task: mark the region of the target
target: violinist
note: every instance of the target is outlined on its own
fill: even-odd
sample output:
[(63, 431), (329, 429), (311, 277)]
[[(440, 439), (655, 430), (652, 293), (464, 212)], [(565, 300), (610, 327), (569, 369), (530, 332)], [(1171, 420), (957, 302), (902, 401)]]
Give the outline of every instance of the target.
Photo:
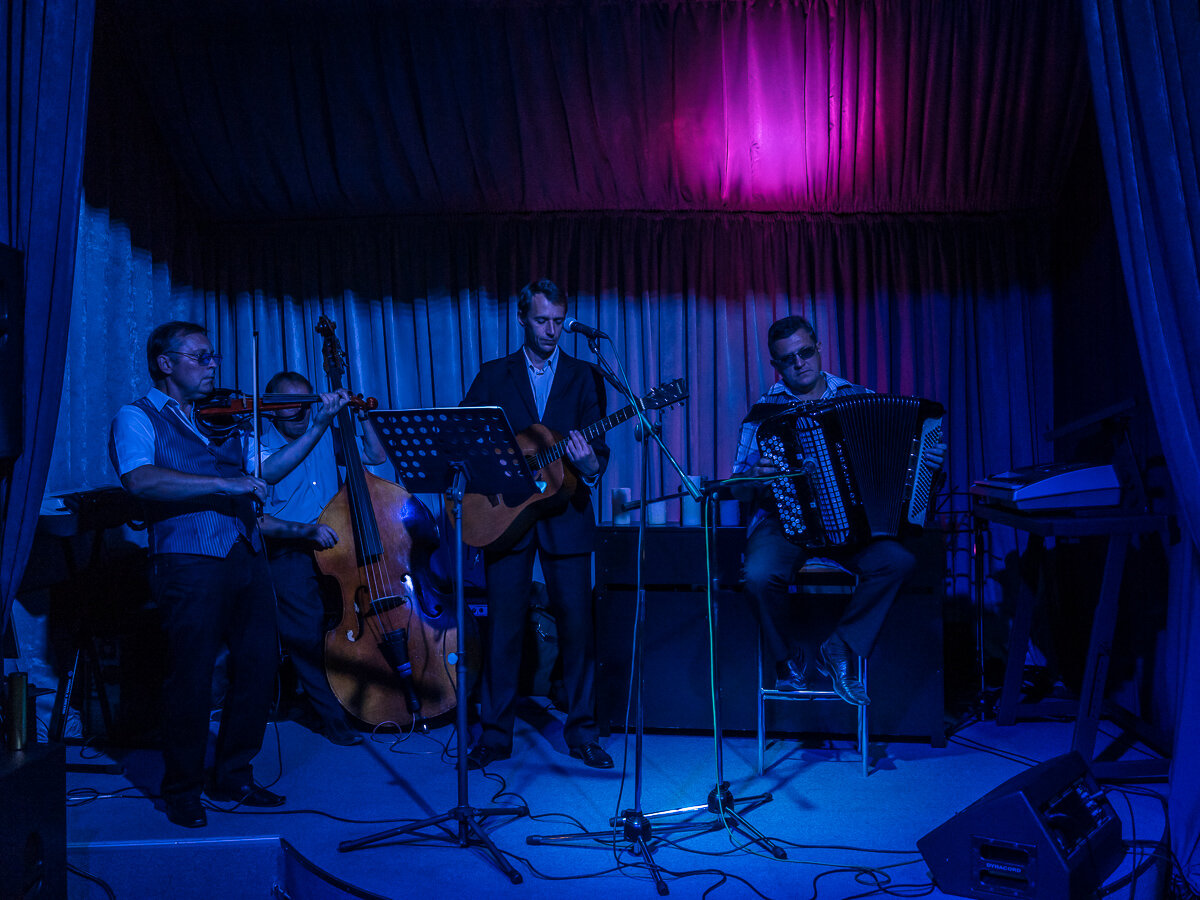
[[(348, 391), (342, 390), (323, 395), (319, 406), (302, 405), (266, 414), (269, 422), (262, 436), (263, 468), (267, 480), (273, 482), (264, 509), (269, 515), (264, 525), (276, 594), (280, 642), (292, 662), (298, 682), (306, 696), (317, 730), (337, 746), (360, 744), (363, 739), (352, 726), (326, 680), (324, 663), (325, 609), (313, 550), (334, 547), (339, 537), (330, 526), (315, 521), (338, 489), (338, 464), (329, 421), (351, 399)], [(369, 465), (383, 464), (388, 458), (373, 424), (363, 415), (358, 417), (363, 462)], [(312, 386), (302, 374), (284, 371), (270, 378), (266, 390), (269, 395), (312, 395)]]
[[(119, 409), (110, 429), (109, 457), (125, 489), (142, 501), (148, 521), (152, 592), (164, 615), (169, 669), (163, 689), (162, 747), (165, 767), (160, 791), (169, 821), (193, 829), (207, 824), (201, 791), (212, 800), (257, 807), (281, 806), (286, 798), (254, 783), (251, 762), (260, 749), (273, 696), (277, 649), (274, 595), (255, 504), (267, 498), (268, 484), (256, 475), (253, 442), (243, 431), (219, 441), (200, 431), (194, 413), (196, 402), (211, 393), (219, 360), (203, 325), (173, 320), (154, 328), (145, 347), (152, 387), (145, 396)], [(214, 667), (221, 645), (229, 647), (229, 682), (215, 746), (213, 768), (206, 781), (204, 765), (208, 738)]]

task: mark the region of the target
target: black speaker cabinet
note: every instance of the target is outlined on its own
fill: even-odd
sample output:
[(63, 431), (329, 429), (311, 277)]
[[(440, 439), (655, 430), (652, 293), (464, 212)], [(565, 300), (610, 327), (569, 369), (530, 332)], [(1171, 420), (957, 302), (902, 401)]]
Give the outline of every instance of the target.
[[(648, 527), (643, 584), (645, 591), (643, 713), (647, 729), (712, 731), (704, 530), (691, 526)], [(896, 601), (869, 665), (870, 714), (869, 726), (872, 736), (921, 737), (940, 747), (945, 745), (942, 646), (941, 576), (945, 563), (936, 537), (927, 561), (935, 574), (903, 591)], [(630, 525), (598, 528), (596, 549), (597, 719), (602, 729), (624, 730), (635, 607), (637, 528)], [(722, 728), (751, 733), (757, 729), (757, 619), (740, 587), (741, 554), (744, 547), (744, 527), (718, 527), (715, 575)], [(853, 736), (857, 728), (854, 707), (840, 703), (768, 703), (767, 731), (778, 734), (829, 734)], [(807, 598), (797, 602), (840, 603), (839, 599)]]
[(0, 459), (15, 459), (22, 452), (23, 347), (24, 327), (24, 275), (23, 254), (10, 246), (0, 244), (0, 385), (5, 386), (0, 393)]
[(1119, 820), (1079, 753), (1072, 752), (1047, 761), (1008, 780), (916, 842), (939, 888), (948, 894), (985, 900), (1079, 900), (1091, 897), (1124, 856)]
[(37, 744), (18, 752), (0, 752), (0, 795), (3, 799), (4, 814), (0, 821), (0, 900), (31, 900), (66, 897), (65, 752), (62, 745)]

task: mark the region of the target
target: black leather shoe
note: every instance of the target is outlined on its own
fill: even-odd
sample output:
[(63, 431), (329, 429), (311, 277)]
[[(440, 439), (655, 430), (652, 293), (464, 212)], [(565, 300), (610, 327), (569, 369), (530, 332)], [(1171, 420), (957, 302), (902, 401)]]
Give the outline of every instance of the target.
[(850, 670), (854, 655), (851, 649), (838, 635), (834, 634), (821, 645), (817, 663), (818, 671), (831, 679), (833, 688), (839, 697), (849, 704), (860, 706), (869, 705), (870, 701), (863, 684)]
[(582, 760), (586, 766), (599, 769), (611, 769), (614, 765), (612, 758), (596, 741), (590, 741), (578, 747), (571, 748), (569, 752), (571, 757)]
[(348, 726), (333, 726), (322, 729), (322, 734), (329, 742), (337, 746), (355, 746), (363, 743), (363, 736), (359, 733)]
[(282, 795), (277, 794), (264, 787), (252, 783), (244, 785), (231, 787), (223, 787), (215, 785), (210, 785), (206, 788), (205, 792), (210, 799), (217, 802), (229, 802), (244, 806), (267, 808), (282, 806), (287, 799)]
[(481, 770), (495, 762), (509, 759), (512, 751), (487, 745), (481, 742), (475, 744), (467, 754), (467, 766), (469, 770)]
[(176, 825), (189, 828), (198, 828), (207, 826), (206, 811), (199, 796), (186, 795), (165, 800), (166, 814), (169, 821)]
[(778, 668), (775, 690), (782, 692), (804, 692), (812, 689), (805, 662), (804, 655), (801, 651), (794, 657), (787, 659), (781, 666), (783, 674), (778, 674)]

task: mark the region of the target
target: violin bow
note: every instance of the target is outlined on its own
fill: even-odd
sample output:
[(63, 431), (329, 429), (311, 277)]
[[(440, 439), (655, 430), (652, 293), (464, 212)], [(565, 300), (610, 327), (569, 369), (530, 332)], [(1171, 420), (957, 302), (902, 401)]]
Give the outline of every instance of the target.
[[(262, 479), (262, 467), (261, 444), (259, 414), (259, 390), (258, 381), (259, 369), (258, 364), (259, 336), (257, 322), (257, 308), (252, 305), (252, 429), (255, 466), (254, 477)], [(265, 496), (264, 501), (257, 503), (260, 515), (264, 512)]]

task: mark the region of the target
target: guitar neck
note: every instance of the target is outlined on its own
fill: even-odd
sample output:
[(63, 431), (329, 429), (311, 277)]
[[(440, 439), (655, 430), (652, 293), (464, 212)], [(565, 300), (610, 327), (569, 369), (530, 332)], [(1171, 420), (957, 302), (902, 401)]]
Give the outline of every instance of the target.
[[(589, 425), (580, 431), (588, 441), (605, 433), (613, 427), (638, 414), (638, 407), (632, 404)], [(558, 460), (565, 452), (566, 440), (564, 439), (534, 455), (530, 467), (536, 472)]]

